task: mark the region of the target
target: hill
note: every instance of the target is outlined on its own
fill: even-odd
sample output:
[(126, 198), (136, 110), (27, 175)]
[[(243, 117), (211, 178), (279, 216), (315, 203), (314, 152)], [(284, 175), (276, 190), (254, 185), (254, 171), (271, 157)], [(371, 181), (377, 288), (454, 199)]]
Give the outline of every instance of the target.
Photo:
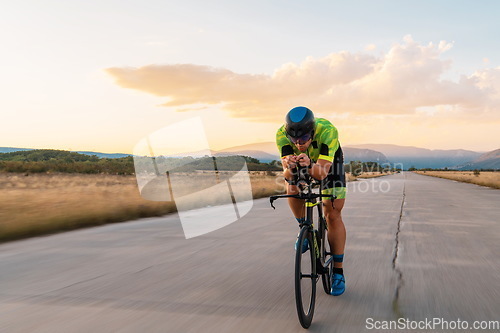
[[(62, 150), (46, 150), (36, 150), (18, 151), (6, 153), (0, 153), (0, 172), (13, 172), (36, 173), (52, 172), (73, 173), (81, 173), (94, 174), (98, 173), (107, 174), (134, 174), (135, 170), (134, 164), (140, 163), (145, 163), (144, 170), (152, 167), (150, 158), (139, 159), (135, 161), (133, 157), (129, 155), (119, 158), (101, 158), (94, 154), (88, 155)], [(172, 172), (183, 172), (199, 170), (212, 170), (214, 167), (214, 161), (212, 157), (206, 156), (197, 158), (191, 157), (156, 157), (156, 162)], [(281, 167), (272, 164), (260, 163), (257, 159), (250, 157), (233, 156), (219, 156), (217, 159), (217, 168), (220, 170), (227, 170), (240, 171), (245, 162), (249, 171), (276, 171), (281, 170)]]
[(7, 172), (41, 173), (48, 172), (78, 173), (95, 174), (99, 173), (112, 174), (133, 174), (133, 158), (129, 156), (121, 158), (100, 158), (95, 155), (86, 155), (68, 151), (47, 149), (45, 150), (24, 150), (5, 153), (0, 153), (0, 171)]
[(389, 163), (388, 158), (381, 152), (370, 149), (366, 149), (347, 147), (343, 147), (344, 157), (345, 163), (348, 163), (352, 161), (371, 162), (377, 162), (380, 164)]
[(360, 148), (376, 150), (384, 154), (389, 159), (391, 163), (401, 163), (404, 169), (407, 169), (411, 167), (422, 168), (449, 168), (469, 162), (479, 157), (482, 153), (462, 149), (450, 150), (433, 150), (409, 146), (403, 146), (388, 144), (363, 144), (361, 145), (350, 145), (351, 148)]
[(223, 149), (218, 151), (218, 153), (232, 153), (247, 152), (245, 151), (261, 154), (268, 157), (273, 156), (273, 159), (279, 159), (278, 152), (277, 148), (275, 143), (271, 142), (261, 142), (263, 143), (258, 143), (236, 146)]
[(495, 150), (491, 151), (481, 155), (473, 161), (469, 162), (457, 167), (457, 169), (461, 170), (488, 169), (500, 170), (500, 148)]
[[(403, 168), (407, 169), (413, 166), (417, 168), (449, 168), (471, 162), (480, 157), (481, 153), (473, 151), (460, 149), (450, 150), (434, 150), (423, 148), (408, 146), (404, 146), (389, 144), (363, 144), (355, 145), (343, 146), (345, 162), (348, 163), (351, 161), (372, 162), (398, 164), (402, 164)], [(270, 160), (279, 158), (277, 149), (274, 142), (262, 142), (260, 143), (250, 144), (232, 147), (224, 149), (218, 152), (230, 152), (253, 157), (258, 159), (262, 162), (269, 162)]]
[[(275, 142), (261, 142), (263, 143), (250, 144), (232, 147), (221, 150), (215, 154), (221, 154), (221, 155), (229, 153), (253, 157), (263, 162), (269, 162), (273, 160), (279, 160), (279, 154)], [(350, 161), (373, 162), (385, 163), (389, 162), (388, 158), (383, 154), (381, 152), (369, 149), (361, 149), (357, 148), (343, 147), (345, 163), (349, 163)]]
[(46, 149), (44, 150), (23, 150), (4, 153), (0, 153), (0, 161), (30, 162), (60, 161), (67, 162), (74, 162), (97, 161), (99, 157), (81, 154), (74, 152), (67, 151), (61, 150), (56, 150)]
[(90, 156), (94, 155), (100, 158), (111, 158), (109, 159), (121, 158), (125, 157), (132, 156), (131, 154), (115, 153), (104, 153), (88, 151), (76, 151), (76, 153), (82, 154)]
[(34, 149), (28, 148), (24, 148), (6, 147), (0, 147), (0, 153), (8, 153), (12, 152), (21, 151), (33, 150)]
[[(131, 156), (130, 154), (116, 153), (104, 153), (89, 151), (71, 151), (73, 152), (81, 154), (90, 156), (94, 155), (100, 158), (121, 158), (129, 156)], [(4, 147), (0, 147), (0, 153), (8, 153), (22, 151), (26, 151), (39, 150), (41, 149), (26, 148)]]
[[(343, 146), (345, 164), (351, 161), (372, 162), (398, 164), (402, 165), (405, 170), (411, 167), (422, 168), (434, 168), (485, 169), (498, 168), (494, 153), (498, 150), (482, 155), (481, 153), (462, 149), (450, 150), (432, 150), (423, 148), (408, 146), (402, 146), (390, 144), (362, 144), (356, 145)], [(236, 155), (247, 156), (258, 159), (261, 163), (268, 163), (274, 160), (279, 160), (279, 155), (276, 146), (274, 142), (263, 142), (259, 143), (249, 144), (226, 148), (218, 151), (210, 151), (210, 155), (224, 157), (222, 156)], [(116, 159), (124, 158), (131, 155), (127, 154), (113, 153), (104, 153), (88, 151), (79, 151), (78, 153), (90, 156), (94, 155), (99, 158)], [(180, 154), (175, 154), (175, 157), (183, 157), (187, 156), (202, 157), (208, 154), (208, 151), (202, 151)], [(20, 151), (29, 151), (34, 149), (26, 148), (0, 147), (0, 153)]]
[(268, 163), (273, 161), (274, 160), (279, 160), (279, 156), (276, 154), (270, 154), (262, 151), (256, 150), (237, 150), (239, 151), (229, 152), (222, 151), (220, 152), (214, 152), (215, 157), (216, 156), (234, 156), (232, 155), (248, 156), (254, 158), (258, 160), (262, 163)]

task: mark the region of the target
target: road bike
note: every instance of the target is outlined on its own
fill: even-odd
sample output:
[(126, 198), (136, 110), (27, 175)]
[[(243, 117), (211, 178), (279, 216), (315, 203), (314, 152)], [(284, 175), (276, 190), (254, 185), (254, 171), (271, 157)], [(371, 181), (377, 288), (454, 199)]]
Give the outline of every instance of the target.
[[(333, 268), (333, 258), (326, 235), (327, 233), (327, 224), (323, 213), (322, 198), (326, 198), (335, 199), (336, 196), (321, 194), (321, 183), (309, 177), (295, 182), (299, 189), (299, 193), (291, 195), (276, 195), (270, 197), (270, 201), (271, 207), (275, 209), (273, 202), (279, 198), (295, 198), (305, 200), (305, 222), (299, 224), (300, 230), (298, 237), (295, 259), (295, 291), (296, 307), (299, 320), (302, 327), (307, 328), (311, 325), (314, 312), (316, 295), (316, 283), (321, 275), (324, 292), (330, 295), (331, 279), (330, 279)], [(313, 213), (315, 205), (318, 209), (317, 226), (315, 229)], [(303, 253), (303, 245), (306, 240), (308, 241), (308, 250)], [(319, 188), (318, 194), (312, 190)]]

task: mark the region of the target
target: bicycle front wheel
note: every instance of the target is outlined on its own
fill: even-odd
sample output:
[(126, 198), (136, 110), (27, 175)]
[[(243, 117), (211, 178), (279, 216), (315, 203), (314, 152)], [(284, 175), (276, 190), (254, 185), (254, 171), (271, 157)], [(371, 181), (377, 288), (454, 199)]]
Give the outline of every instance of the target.
[[(315, 303), (317, 275), (316, 272), (316, 259), (313, 246), (313, 235), (309, 226), (303, 226), (299, 234), (297, 245), (295, 265), (295, 292), (297, 313), (302, 327), (307, 328), (311, 325), (314, 311)], [(309, 247), (307, 251), (302, 253), (303, 244), (307, 240)]]

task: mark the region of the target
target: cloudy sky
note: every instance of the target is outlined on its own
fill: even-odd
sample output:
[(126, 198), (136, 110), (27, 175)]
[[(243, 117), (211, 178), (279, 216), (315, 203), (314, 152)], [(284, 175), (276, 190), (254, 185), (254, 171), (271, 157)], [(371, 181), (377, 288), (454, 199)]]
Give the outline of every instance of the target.
[[(388, 143), (438, 149), (465, 149), (484, 151), (500, 148), (500, 46), (498, 42), (500, 3), (496, 1), (266, 1), (46, 1), (4, 2), (0, 16), (0, 61), (1, 117), (0, 146), (85, 150), (131, 153), (137, 141), (155, 131), (191, 117), (202, 117), (210, 147), (217, 149), (250, 143), (272, 141), (288, 109), (300, 105), (309, 106), (317, 115), (331, 120), (339, 129), (341, 144)], [(186, 133), (178, 140), (189, 143), (190, 134)]]

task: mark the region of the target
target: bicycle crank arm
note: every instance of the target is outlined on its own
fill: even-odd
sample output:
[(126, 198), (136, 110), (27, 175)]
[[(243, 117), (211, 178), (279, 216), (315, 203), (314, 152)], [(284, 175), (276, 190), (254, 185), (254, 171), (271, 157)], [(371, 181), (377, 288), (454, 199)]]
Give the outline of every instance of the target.
[(318, 278), (321, 277), (317, 274), (301, 274), (301, 279), (304, 278)]

